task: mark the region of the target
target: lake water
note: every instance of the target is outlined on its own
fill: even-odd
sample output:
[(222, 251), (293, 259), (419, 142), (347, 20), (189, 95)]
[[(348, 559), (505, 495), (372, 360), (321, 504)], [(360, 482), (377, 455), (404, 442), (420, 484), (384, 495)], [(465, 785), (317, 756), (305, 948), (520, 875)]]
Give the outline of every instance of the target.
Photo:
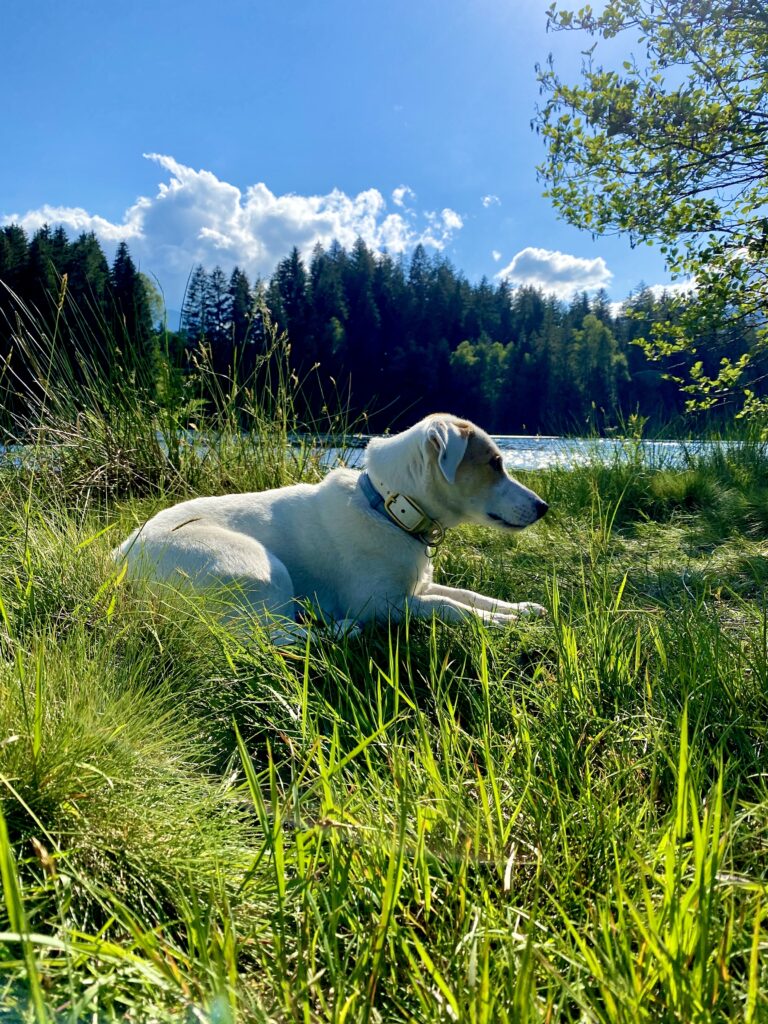
[[(628, 440), (605, 438), (568, 438), (552, 436), (493, 435), (503, 454), (505, 465), (509, 471), (538, 470), (555, 467), (570, 468), (596, 461), (609, 463), (636, 459), (653, 468), (683, 468), (699, 455), (704, 455), (715, 449), (737, 446), (741, 443), (724, 441)], [(350, 438), (345, 446), (340, 446), (337, 439), (298, 437), (293, 438), (296, 445), (309, 446), (321, 450), (320, 462), (329, 469), (342, 464), (355, 468), (362, 466), (367, 437), (361, 434)], [(15, 446), (7, 449), (0, 446), (0, 466), (6, 460), (16, 467), (20, 464), (19, 451)], [(195, 435), (196, 448), (202, 453), (207, 450), (200, 437)]]
[[(572, 468), (595, 460), (609, 463), (619, 460), (627, 461), (639, 457), (644, 464), (656, 468), (683, 468), (694, 456), (706, 454), (717, 447), (726, 447), (739, 442), (654, 440), (630, 441), (606, 438), (593, 439), (534, 436), (495, 435), (494, 439), (503, 453), (505, 465), (511, 471), (544, 469), (554, 467)], [(321, 459), (328, 467), (342, 463), (355, 468), (362, 464), (366, 438), (355, 438), (352, 446), (343, 448), (330, 446)]]

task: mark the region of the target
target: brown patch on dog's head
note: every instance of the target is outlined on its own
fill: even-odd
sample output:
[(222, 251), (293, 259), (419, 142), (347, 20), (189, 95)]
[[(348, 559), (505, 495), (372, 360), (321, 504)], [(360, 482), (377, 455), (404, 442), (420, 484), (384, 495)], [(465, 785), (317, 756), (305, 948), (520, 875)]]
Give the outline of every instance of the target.
[(469, 428), (469, 434), (466, 452), (457, 472), (457, 480), (460, 476), (480, 478), (489, 485), (496, 483), (505, 472), (501, 453), (498, 447), (486, 433), (477, 431), (471, 424), (466, 424)]
[[(471, 422), (450, 414), (435, 413), (426, 418), (430, 422), (442, 421), (443, 425), (449, 425), (454, 435), (461, 437), (465, 445), (460, 461), (451, 475), (445, 474), (449, 483), (462, 482), (474, 490), (482, 490), (496, 484), (506, 476), (500, 450), (488, 434)], [(442, 446), (438, 440), (432, 441), (439, 452)]]

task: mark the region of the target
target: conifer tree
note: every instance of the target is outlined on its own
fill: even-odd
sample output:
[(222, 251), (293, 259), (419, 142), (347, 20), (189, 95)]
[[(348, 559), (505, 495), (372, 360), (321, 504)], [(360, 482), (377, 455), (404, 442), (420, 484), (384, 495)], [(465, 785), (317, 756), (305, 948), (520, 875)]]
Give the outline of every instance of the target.
[(93, 309), (103, 315), (105, 311), (110, 273), (106, 257), (94, 232), (84, 232), (68, 248), (66, 266), (69, 286), (76, 295), (89, 299)]
[(232, 322), (232, 297), (229, 287), (229, 283), (221, 267), (217, 265), (207, 278), (205, 299), (207, 314), (206, 343), (209, 349), (212, 367), (216, 373), (226, 376), (232, 375), (234, 368), (234, 346)]
[(45, 225), (35, 232), (29, 244), (23, 289), (26, 299), (43, 318), (50, 322), (61, 285), (60, 276), (55, 265), (53, 237), (49, 225)]
[[(287, 332), (295, 364), (304, 368), (307, 362), (304, 344), (307, 336), (307, 329), (309, 322), (309, 301), (307, 272), (298, 249), (294, 247), (290, 255), (279, 262), (273, 278), (274, 293), (271, 289), (268, 298), (271, 311), (281, 325)], [(277, 299), (277, 308), (273, 309), (271, 304), (273, 297)]]
[(353, 392), (358, 399), (375, 395), (384, 369), (381, 356), (380, 318), (374, 295), (375, 258), (362, 239), (357, 239), (346, 263), (344, 286), (348, 313), (344, 348), (341, 353), (344, 363), (345, 375), (350, 379)]
[(241, 352), (246, 342), (254, 313), (253, 304), (253, 298), (248, 277), (239, 267), (235, 267), (230, 277), (228, 288), (232, 337), (233, 343), (236, 349)]
[[(7, 288), (14, 292), (19, 292), (22, 281), (27, 269), (28, 259), (28, 241), (25, 232), (19, 225), (11, 224), (0, 229), (0, 279)], [(8, 308), (9, 298), (5, 289), (0, 289), (0, 309)]]
[(184, 299), (181, 317), (181, 328), (186, 340), (187, 347), (191, 350), (198, 348), (203, 342), (208, 330), (210, 317), (208, 303), (209, 290), (208, 285), (208, 276), (203, 266), (199, 264), (191, 275)]
[(111, 303), (110, 317), (115, 340), (119, 351), (123, 367), (143, 389), (154, 393), (158, 369), (158, 347), (153, 325), (149, 301), (144, 283), (130, 255), (127, 244), (123, 241), (118, 246), (110, 273)]

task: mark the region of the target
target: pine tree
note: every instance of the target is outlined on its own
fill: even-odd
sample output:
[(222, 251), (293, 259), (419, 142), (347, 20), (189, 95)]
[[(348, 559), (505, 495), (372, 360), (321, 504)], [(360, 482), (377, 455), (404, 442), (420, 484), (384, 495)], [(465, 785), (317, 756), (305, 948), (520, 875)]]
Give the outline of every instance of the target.
[(346, 264), (344, 286), (348, 315), (343, 355), (345, 378), (349, 381), (356, 411), (364, 412), (369, 399), (377, 393), (383, 371), (380, 329), (381, 322), (374, 295), (375, 257), (362, 240), (357, 238)]
[(65, 266), (67, 281), (66, 301), (63, 307), (63, 314), (59, 322), (56, 344), (61, 356), (58, 361), (66, 382), (84, 383), (97, 369), (106, 376), (115, 371), (108, 341), (110, 317), (109, 283), (111, 270), (95, 233), (83, 233), (68, 247)]
[(28, 242), (25, 232), (19, 225), (11, 224), (0, 229), (0, 278), (8, 287), (13, 288), (25, 269), (28, 258)]
[[(25, 232), (19, 225), (9, 225), (0, 229), (0, 415), (11, 422), (21, 406), (29, 375), (23, 358), (13, 338), (12, 329), (16, 296), (24, 298), (20, 294), (28, 262), (28, 244)], [(9, 424), (3, 421), (0, 426), (4, 427)]]
[(204, 342), (208, 328), (209, 320), (208, 295), (208, 276), (202, 265), (198, 265), (191, 275), (182, 306), (181, 323), (181, 328), (186, 340), (186, 345), (189, 350), (197, 349)]
[(52, 233), (47, 224), (35, 232), (29, 244), (27, 265), (24, 277), (23, 290), (25, 299), (46, 321), (51, 322), (61, 287), (61, 280), (54, 261), (54, 246)]
[(110, 312), (113, 332), (121, 356), (122, 366), (145, 391), (155, 392), (159, 355), (156, 336), (153, 327), (150, 304), (144, 283), (130, 255), (127, 244), (123, 241), (118, 246), (110, 273), (110, 281), (112, 308)]
[(546, 312), (546, 305), (544, 295), (537, 289), (530, 286), (524, 286), (515, 290), (512, 298), (513, 328), (516, 335), (523, 334), (528, 337), (542, 334)]
[(110, 271), (105, 255), (96, 236), (93, 232), (82, 233), (68, 248), (66, 263), (66, 271), (68, 275), (68, 284), (73, 294), (89, 305), (103, 317), (106, 307)]
[(303, 396), (308, 409), (324, 414), (339, 411), (327, 407), (328, 395), (334, 393), (334, 383), (346, 377), (345, 356), (347, 348), (346, 327), (349, 315), (344, 286), (347, 254), (338, 243), (333, 243), (327, 254), (319, 244), (314, 248), (309, 268), (308, 283), (309, 305), (306, 337), (301, 348), (303, 362), (299, 369), (302, 381)]
[(232, 323), (232, 298), (227, 279), (221, 267), (216, 266), (207, 279), (207, 290), (205, 299), (207, 311), (207, 320), (206, 341), (210, 351), (213, 369), (218, 374), (227, 377), (232, 375), (234, 368), (234, 347)]
[(238, 352), (242, 350), (247, 341), (254, 311), (253, 306), (253, 297), (247, 275), (239, 267), (235, 267), (230, 277), (228, 288), (233, 343)]
[(304, 368), (307, 363), (307, 354), (304, 347), (309, 321), (309, 300), (307, 272), (298, 249), (294, 247), (290, 255), (279, 263), (273, 279), (278, 300), (278, 310), (271, 310), (278, 320), (282, 328), (287, 331), (294, 366)]

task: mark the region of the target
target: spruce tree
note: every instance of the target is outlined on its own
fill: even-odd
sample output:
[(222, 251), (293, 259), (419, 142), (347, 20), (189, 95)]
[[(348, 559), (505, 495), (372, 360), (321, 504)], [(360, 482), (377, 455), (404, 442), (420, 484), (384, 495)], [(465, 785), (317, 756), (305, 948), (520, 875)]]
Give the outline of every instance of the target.
[(277, 318), (281, 327), (287, 331), (294, 365), (304, 368), (307, 362), (304, 346), (309, 322), (309, 297), (307, 272), (298, 249), (294, 247), (290, 255), (278, 264), (273, 280), (278, 301), (278, 308), (272, 311)]
[(189, 350), (197, 349), (203, 343), (208, 329), (209, 319), (208, 294), (208, 276), (203, 266), (199, 264), (191, 275), (182, 306), (181, 323), (181, 329), (186, 341), (186, 345)]
[(232, 322), (232, 298), (229, 287), (229, 283), (221, 267), (216, 266), (207, 279), (206, 305), (208, 313), (206, 341), (210, 351), (212, 367), (216, 373), (225, 376), (231, 376), (234, 368), (234, 348)]
[(51, 323), (61, 287), (61, 280), (54, 263), (54, 249), (52, 233), (47, 224), (35, 232), (29, 244), (27, 265), (22, 288), (25, 300), (33, 307), (46, 322)]
[(110, 273), (111, 303), (110, 316), (114, 338), (121, 356), (122, 366), (143, 389), (155, 392), (159, 356), (149, 301), (144, 283), (130, 255), (127, 244), (123, 241), (119, 244)]
[(247, 275), (238, 267), (234, 267), (230, 277), (228, 288), (233, 343), (238, 352), (242, 350), (248, 338), (249, 331), (253, 316), (253, 297)]
[[(27, 267), (28, 261), (28, 242), (25, 232), (19, 225), (11, 224), (0, 229), (0, 281), (10, 289), (17, 292)], [(0, 303), (4, 297), (0, 292)]]

